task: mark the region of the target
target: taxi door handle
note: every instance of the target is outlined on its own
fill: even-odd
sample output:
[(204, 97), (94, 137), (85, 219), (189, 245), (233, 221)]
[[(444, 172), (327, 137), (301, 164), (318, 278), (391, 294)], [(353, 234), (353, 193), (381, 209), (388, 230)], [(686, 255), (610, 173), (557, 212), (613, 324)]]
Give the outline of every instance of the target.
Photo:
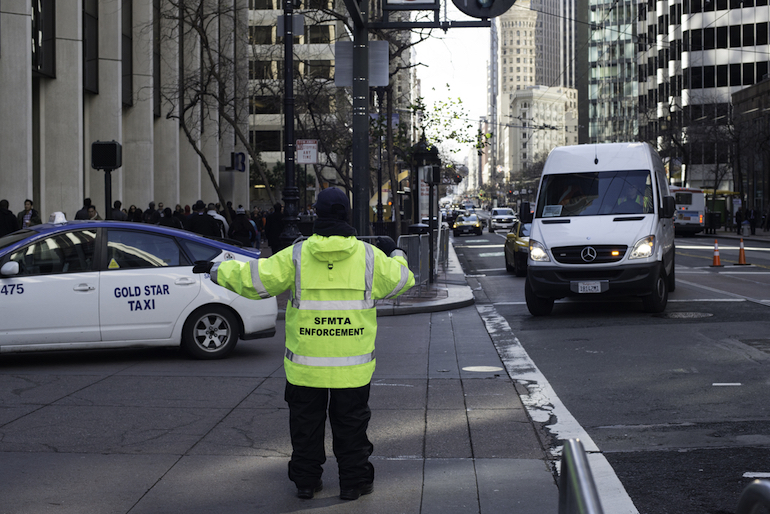
[(181, 278), (174, 281), (175, 285), (193, 285), (197, 283), (197, 281), (193, 279), (186, 277), (185, 278)]
[(75, 291), (80, 291), (84, 292), (91, 291), (95, 289), (95, 287), (87, 284), (79, 284), (72, 289)]

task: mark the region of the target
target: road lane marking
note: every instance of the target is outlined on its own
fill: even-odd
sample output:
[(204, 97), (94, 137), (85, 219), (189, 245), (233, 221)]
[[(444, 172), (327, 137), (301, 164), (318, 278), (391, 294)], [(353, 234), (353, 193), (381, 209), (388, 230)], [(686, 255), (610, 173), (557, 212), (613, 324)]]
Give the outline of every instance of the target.
[(742, 386), (742, 384), (740, 383), (712, 383), (712, 386), (717, 387), (727, 387), (738, 386)]
[(739, 298), (744, 299), (748, 301), (762, 305), (767, 305), (767, 300), (761, 300), (730, 292), (686, 281), (682, 280), (677, 280), (677, 283), (679, 283), (699, 288), (713, 292), (725, 295), (735, 298)]
[(742, 478), (770, 478), (770, 472), (745, 472), (742, 476), (744, 477)]
[(476, 272), (487, 272), (502, 271), (506, 271), (506, 268), (492, 268), (490, 269), (477, 269)]
[(504, 252), (489, 252), (487, 253), (479, 253), (478, 256), (479, 258), (500, 257), (504, 256)]
[(483, 249), (492, 248), (504, 248), (504, 245), (498, 244), (488, 244), (486, 245), (455, 245), (455, 248), (485, 248)]
[[(603, 510), (615, 514), (638, 514), (638, 511), (612, 467), (587, 432), (572, 415), (556, 394), (551, 385), (529, 356), (505, 319), (497, 311), (493, 305), (475, 304), (510, 378), (525, 387), (528, 393), (519, 395), (532, 420), (538, 423), (551, 434), (554, 440), (580, 439), (584, 446)], [(553, 472), (558, 475), (561, 455), (564, 446), (560, 445), (550, 449), (550, 453), (553, 458)]]

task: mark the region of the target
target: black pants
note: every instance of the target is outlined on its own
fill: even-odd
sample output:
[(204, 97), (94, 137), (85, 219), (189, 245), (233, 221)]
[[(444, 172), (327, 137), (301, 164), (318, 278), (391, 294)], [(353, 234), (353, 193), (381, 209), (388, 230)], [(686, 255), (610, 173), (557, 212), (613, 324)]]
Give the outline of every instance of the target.
[(290, 416), (290, 431), (293, 450), (289, 466), (289, 478), (300, 488), (315, 486), (323, 472), (322, 466), (326, 459), (324, 448), (324, 436), (327, 406), (333, 437), (333, 450), (338, 462), (340, 487), (344, 489), (357, 487), (374, 481), (374, 468), (367, 458), (373, 453), (373, 446), (367, 437), (366, 433), (371, 414), (368, 404), (370, 384), (359, 388), (335, 389), (314, 388), (293, 385), (287, 382), (285, 393), (285, 401), (289, 404)]

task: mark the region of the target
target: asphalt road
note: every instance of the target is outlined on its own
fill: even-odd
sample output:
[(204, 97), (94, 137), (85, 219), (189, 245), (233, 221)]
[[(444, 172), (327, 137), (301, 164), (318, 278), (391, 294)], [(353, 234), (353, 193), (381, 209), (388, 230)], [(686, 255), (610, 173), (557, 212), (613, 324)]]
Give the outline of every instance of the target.
[(640, 513), (721, 514), (734, 512), (741, 491), (754, 477), (770, 473), (770, 376), (770, 245), (761, 242), (744, 245), (748, 266), (738, 266), (739, 241), (723, 240), (719, 248), (722, 268), (713, 267), (714, 237), (677, 238), (676, 272), (677, 284), (664, 314), (644, 314), (640, 300), (631, 298), (597, 301), (593, 298), (557, 301), (552, 316), (535, 318), (529, 315), (524, 300), (524, 280), (506, 272), (502, 252), (503, 234), (483, 234), (454, 239), (455, 248), (470, 282), (477, 285), (477, 300), (494, 306), (576, 420), (585, 429), (612, 466)]

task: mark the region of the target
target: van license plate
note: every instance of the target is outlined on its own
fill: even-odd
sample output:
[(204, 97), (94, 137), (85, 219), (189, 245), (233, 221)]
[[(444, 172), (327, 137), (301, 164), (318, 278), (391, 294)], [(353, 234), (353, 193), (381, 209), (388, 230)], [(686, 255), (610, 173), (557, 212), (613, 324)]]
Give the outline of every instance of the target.
[(596, 281), (597, 282), (578, 282), (578, 292), (582, 294), (583, 293), (601, 293), (601, 287), (600, 282)]

